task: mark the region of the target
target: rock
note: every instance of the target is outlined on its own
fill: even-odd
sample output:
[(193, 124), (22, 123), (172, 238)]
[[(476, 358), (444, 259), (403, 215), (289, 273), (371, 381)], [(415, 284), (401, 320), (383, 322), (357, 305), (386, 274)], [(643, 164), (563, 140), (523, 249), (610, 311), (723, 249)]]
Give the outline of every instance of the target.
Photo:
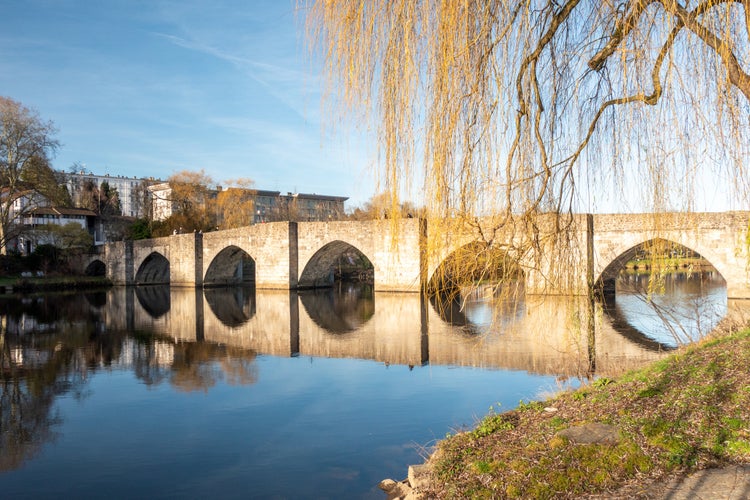
[(389, 492), (396, 487), (398, 483), (395, 481), (391, 479), (383, 479), (378, 485), (378, 487), (382, 490), (386, 492)]
[[(393, 481), (393, 485), (392, 483), (386, 483), (392, 488), (386, 491), (387, 495), (387, 500), (403, 499), (410, 498), (414, 498), (412, 488), (405, 482), (397, 482)], [(387, 481), (391, 481), (393, 480), (386, 480), (379, 483), (382, 485)], [(381, 490), (383, 488), (381, 485)]]
[(397, 482), (391, 479), (385, 479), (379, 483), (378, 487), (385, 492), (386, 492), (388, 500), (414, 498), (412, 490), (407, 481)]
[(413, 465), (409, 466), (408, 471), (408, 479), (409, 485), (413, 488), (419, 488), (426, 485), (427, 481), (426, 475), (429, 470), (427, 466), (423, 464), (419, 465)]
[(615, 444), (619, 442), (619, 432), (616, 427), (601, 423), (591, 423), (583, 425), (571, 427), (558, 432), (557, 435), (568, 439), (572, 442), (578, 444)]
[(427, 468), (425, 465), (414, 465), (409, 467), (409, 476), (407, 480), (401, 482), (397, 482), (391, 479), (386, 479), (380, 482), (378, 487), (386, 493), (388, 500), (424, 500), (424, 494), (420, 493), (418, 489), (420, 485), (425, 484)]

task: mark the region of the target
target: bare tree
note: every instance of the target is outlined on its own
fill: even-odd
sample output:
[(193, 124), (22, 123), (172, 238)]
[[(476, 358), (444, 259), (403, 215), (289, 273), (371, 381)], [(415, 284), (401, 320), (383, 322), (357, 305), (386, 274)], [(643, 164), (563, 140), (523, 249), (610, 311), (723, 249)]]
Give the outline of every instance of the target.
[(60, 144), (53, 137), (56, 130), (52, 122), (42, 120), (37, 112), (9, 98), (0, 96), (0, 253), (5, 253), (7, 243), (14, 235), (13, 228), (19, 222), (23, 215), (37, 206), (38, 195), (50, 198), (61, 197), (62, 190), (54, 180), (54, 175), (49, 165), (49, 160)]
[(151, 220), (153, 217), (153, 211), (152, 196), (148, 188), (152, 183), (146, 180), (141, 180), (135, 187), (131, 196), (132, 198), (134, 211), (141, 219)]

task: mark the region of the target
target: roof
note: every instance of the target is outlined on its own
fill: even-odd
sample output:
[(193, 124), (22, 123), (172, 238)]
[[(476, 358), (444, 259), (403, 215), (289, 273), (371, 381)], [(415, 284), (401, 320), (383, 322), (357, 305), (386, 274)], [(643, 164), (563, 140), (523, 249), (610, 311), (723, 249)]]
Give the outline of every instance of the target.
[(151, 177), (144, 177), (120, 175), (115, 174), (111, 175), (107, 173), (103, 174), (96, 174), (82, 170), (75, 172), (69, 172), (62, 170), (55, 170), (55, 173), (63, 176), (67, 179), (76, 178), (95, 178), (102, 181), (107, 181), (111, 180), (120, 181), (144, 181), (147, 183), (157, 183), (164, 182), (160, 179)]
[(160, 191), (171, 190), (171, 186), (170, 186), (169, 182), (163, 182), (161, 183), (153, 184), (147, 187), (148, 190), (152, 192)]
[[(263, 190), (254, 188), (228, 187), (223, 189), (217, 186), (217, 190), (211, 190), (215, 192), (240, 191), (245, 192), (249, 195), (285, 198), (291, 198), (314, 199), (324, 201), (330, 201), (343, 202), (349, 199), (348, 197), (338, 196), (303, 193), (294, 193), (288, 192), (285, 196), (278, 191)], [(153, 192), (170, 190), (171, 188), (169, 181), (148, 186), (149, 191)]]
[(336, 201), (343, 202), (349, 199), (348, 197), (336, 196), (328, 195), (324, 195), (304, 193), (288, 193), (286, 197), (296, 198), (313, 199), (329, 201)]
[(8, 194), (12, 192), (13, 197), (16, 199), (25, 196), (29, 196), (38, 195), (39, 193), (31, 189), (27, 189), (23, 183), (21, 183), (22, 185), (18, 186), (13, 190), (7, 186), (3, 186), (0, 190), (0, 194), (3, 199), (8, 198)]
[(90, 216), (96, 216), (97, 214), (93, 211), (87, 209), (55, 207), (39, 207), (28, 212), (29, 215), (50, 215), (69, 216), (73, 215)]
[(226, 187), (228, 188), (219, 189), (219, 192), (232, 192), (230, 191), (240, 192), (248, 195), (257, 196), (261, 196), (278, 197), (281, 193), (278, 191), (261, 190), (253, 188), (231, 187)]

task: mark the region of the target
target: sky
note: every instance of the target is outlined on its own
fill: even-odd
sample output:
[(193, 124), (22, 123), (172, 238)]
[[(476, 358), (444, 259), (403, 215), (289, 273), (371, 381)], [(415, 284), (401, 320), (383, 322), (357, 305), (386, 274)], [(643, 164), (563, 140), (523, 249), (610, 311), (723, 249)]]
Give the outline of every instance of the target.
[(176, 0), (172, 1), (130, 0), (4, 0), (0, 5), (0, 93), (38, 111), (41, 118), (54, 122), (61, 145), (53, 162), (54, 169), (67, 170), (77, 162), (93, 173), (166, 179), (177, 171), (202, 169), (221, 185), (230, 179), (251, 178), (258, 189), (348, 196), (347, 208), (362, 204), (374, 193), (371, 155), (362, 135), (334, 126), (321, 114), (321, 84), (308, 51), (295, 0)]
[[(78, 163), (93, 173), (165, 179), (182, 170), (204, 171), (224, 187), (230, 179), (251, 178), (258, 189), (346, 196), (349, 210), (366, 202), (376, 191), (374, 167), (376, 160), (372, 139), (352, 124), (321, 114), (322, 82), (306, 46), (296, 0), (0, 0), (0, 93), (36, 110), (43, 119), (54, 121), (61, 146), (53, 162), (54, 169), (65, 170)], [(641, 211), (645, 205), (640, 201), (632, 208), (597, 180), (594, 193), (603, 192), (596, 207), (583, 206), (582, 211)], [(702, 181), (701, 208), (726, 209), (725, 180), (716, 183)], [(641, 193), (642, 178), (635, 178), (633, 193)]]

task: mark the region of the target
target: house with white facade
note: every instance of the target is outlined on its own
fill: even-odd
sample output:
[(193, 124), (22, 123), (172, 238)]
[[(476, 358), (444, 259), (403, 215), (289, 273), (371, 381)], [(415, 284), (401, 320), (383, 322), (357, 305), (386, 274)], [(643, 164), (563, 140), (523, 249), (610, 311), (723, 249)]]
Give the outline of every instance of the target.
[(172, 189), (168, 182), (164, 182), (148, 186), (148, 190), (151, 194), (152, 211), (151, 215), (153, 220), (158, 221), (164, 220), (173, 214), (174, 204), (171, 197)]
[(26, 255), (33, 253), (35, 248), (41, 244), (54, 244), (54, 238), (45, 228), (50, 225), (64, 226), (68, 224), (76, 224), (93, 236), (94, 244), (103, 243), (101, 227), (97, 222), (97, 214), (90, 210), (74, 208), (50, 207), (39, 207), (31, 210), (23, 215), (17, 237), (8, 243), (8, 249)]

